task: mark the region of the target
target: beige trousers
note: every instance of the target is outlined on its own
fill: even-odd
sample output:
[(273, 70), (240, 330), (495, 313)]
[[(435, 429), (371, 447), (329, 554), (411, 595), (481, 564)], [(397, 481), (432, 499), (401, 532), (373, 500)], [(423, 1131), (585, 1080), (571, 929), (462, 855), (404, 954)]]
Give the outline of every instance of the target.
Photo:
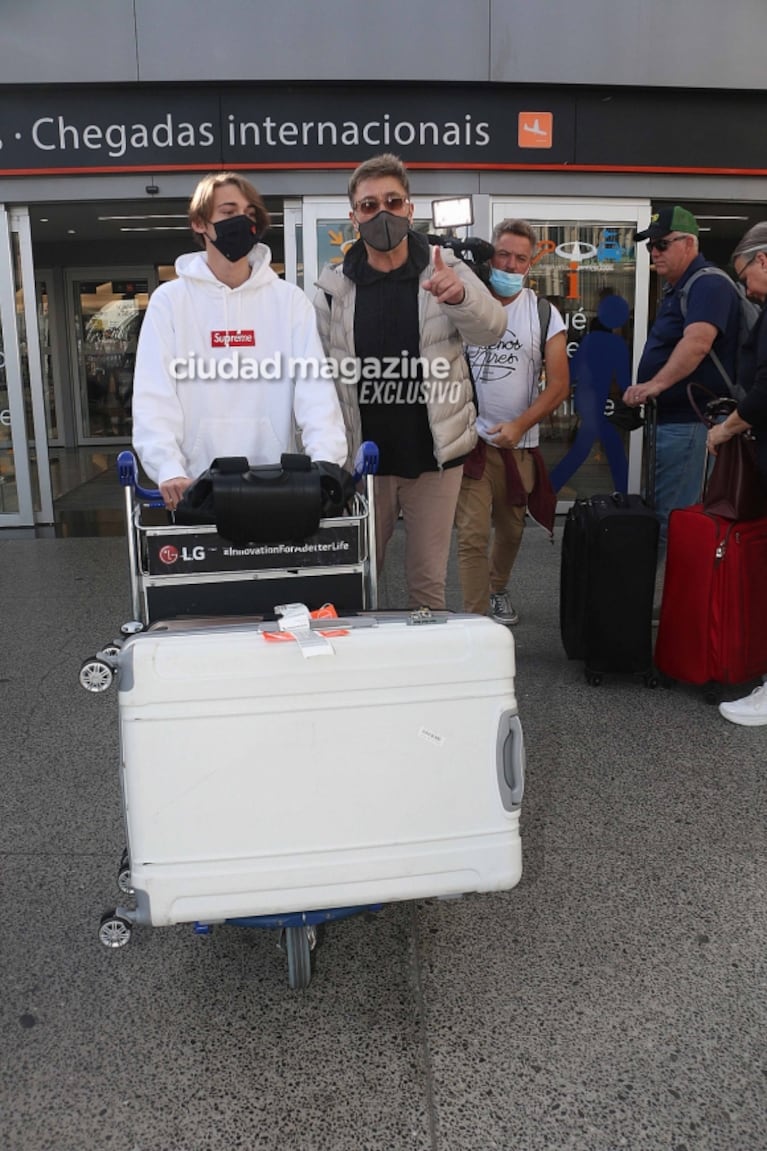
[(375, 476), (377, 556), (379, 571), (383, 568), (386, 549), (401, 509), (405, 527), (405, 571), (409, 608), (444, 609), (446, 574), (457, 500), (461, 484), (462, 468), (458, 466), (440, 471), (425, 473), (414, 479), (391, 476)]
[[(506, 475), (501, 451), (487, 444), (485, 470), (480, 480), (463, 476), (456, 514), (458, 537), (458, 565), (465, 610), (482, 614), (488, 613), (490, 594), (503, 591), (506, 587), (521, 543), (526, 506), (511, 507), (506, 504)], [(533, 489), (535, 478), (534, 458), (527, 449), (513, 449), (523, 488), (528, 495)]]

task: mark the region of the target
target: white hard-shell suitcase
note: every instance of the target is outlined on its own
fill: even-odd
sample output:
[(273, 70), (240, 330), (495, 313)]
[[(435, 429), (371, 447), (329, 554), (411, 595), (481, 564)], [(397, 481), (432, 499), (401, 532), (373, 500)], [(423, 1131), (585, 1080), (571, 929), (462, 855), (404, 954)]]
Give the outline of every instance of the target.
[(157, 925), (185, 922), (215, 923), (234, 918), (513, 888), (521, 876), (520, 807), (524, 784), (524, 748), (514, 691), (514, 645), (510, 630), (482, 616), (384, 613), (310, 624), (299, 611), (276, 624), (217, 622), (158, 625), (130, 639), (120, 652), (118, 673), (122, 786), (136, 922)]

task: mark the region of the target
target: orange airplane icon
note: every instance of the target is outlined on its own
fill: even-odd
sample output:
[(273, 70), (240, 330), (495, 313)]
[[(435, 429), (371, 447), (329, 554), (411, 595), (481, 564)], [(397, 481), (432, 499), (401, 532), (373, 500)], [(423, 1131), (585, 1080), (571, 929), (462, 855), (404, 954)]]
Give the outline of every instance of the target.
[(551, 148), (553, 140), (553, 112), (520, 112), (518, 118), (518, 147), (523, 148)]

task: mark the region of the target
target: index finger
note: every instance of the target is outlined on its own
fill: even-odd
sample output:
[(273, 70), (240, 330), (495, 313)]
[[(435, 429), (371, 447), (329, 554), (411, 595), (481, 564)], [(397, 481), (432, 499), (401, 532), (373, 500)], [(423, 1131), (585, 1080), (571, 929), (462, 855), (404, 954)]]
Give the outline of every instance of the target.
[(443, 269), (445, 265), (442, 258), (442, 250), (440, 246), (436, 246), (434, 254), (434, 265), (436, 269)]

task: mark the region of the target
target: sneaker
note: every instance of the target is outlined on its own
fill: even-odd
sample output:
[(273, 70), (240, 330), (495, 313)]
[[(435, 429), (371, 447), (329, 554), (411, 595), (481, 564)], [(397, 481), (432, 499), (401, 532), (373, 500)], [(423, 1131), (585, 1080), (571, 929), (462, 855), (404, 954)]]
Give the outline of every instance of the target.
[(508, 626), (513, 626), (519, 622), (519, 618), (518, 614), (511, 603), (508, 592), (504, 591), (490, 594), (490, 615), (492, 619), (501, 624)]
[(724, 702), (719, 705), (720, 714), (726, 719), (734, 723), (746, 726), (756, 726), (767, 725), (767, 682), (760, 687), (756, 688), (749, 695), (738, 700)]

